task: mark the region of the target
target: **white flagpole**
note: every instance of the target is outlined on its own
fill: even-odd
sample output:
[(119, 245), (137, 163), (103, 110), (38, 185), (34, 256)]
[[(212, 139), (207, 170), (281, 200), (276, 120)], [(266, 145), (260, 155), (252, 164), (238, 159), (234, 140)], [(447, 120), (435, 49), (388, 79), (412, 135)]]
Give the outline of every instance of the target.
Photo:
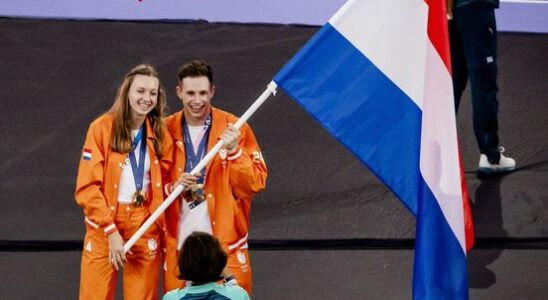
[[(160, 216), (167, 208), (179, 195), (184, 189), (184, 185), (178, 185), (164, 201), (145, 222), (131, 238), (124, 244), (124, 252), (128, 252), (137, 241)], [(276, 93), (277, 84), (273, 81), (268, 84), (266, 89), (238, 120), (234, 125), (238, 130), (251, 116), (267, 99), (271, 94), (275, 95)], [(219, 140), (217, 143), (196, 166), (190, 173), (200, 173), (202, 170), (217, 153), (223, 145), (223, 141)]]

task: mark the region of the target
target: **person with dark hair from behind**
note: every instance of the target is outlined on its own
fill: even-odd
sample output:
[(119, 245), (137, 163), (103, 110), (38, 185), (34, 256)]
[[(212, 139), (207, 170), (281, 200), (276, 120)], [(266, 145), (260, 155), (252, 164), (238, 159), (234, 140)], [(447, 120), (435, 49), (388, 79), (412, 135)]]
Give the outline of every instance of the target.
[(242, 288), (234, 284), (235, 280), (230, 276), (223, 279), (223, 271), (227, 263), (227, 255), (223, 250), (218, 240), (210, 234), (203, 232), (196, 231), (187, 237), (182, 246), (178, 260), (178, 265), (180, 274), (179, 279), (186, 280), (187, 286), (182, 289), (176, 289), (169, 292), (162, 298), (165, 300), (222, 300), (226, 299), (237, 300), (243, 300), (250, 299), (246, 291)]

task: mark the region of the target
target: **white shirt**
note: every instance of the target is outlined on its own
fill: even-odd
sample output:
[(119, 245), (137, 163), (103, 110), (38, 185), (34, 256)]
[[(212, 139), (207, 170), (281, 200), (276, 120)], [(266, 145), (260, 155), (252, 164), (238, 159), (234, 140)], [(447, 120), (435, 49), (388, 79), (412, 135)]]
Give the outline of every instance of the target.
[[(132, 203), (133, 197), (136, 191), (135, 181), (134, 180), (132, 167), (128, 157), (124, 165), (123, 166), (119, 184), (118, 202), (123, 204), (127, 204)], [(150, 159), (148, 153), (148, 148), (146, 148), (145, 156), (145, 163), (143, 185), (143, 189), (146, 193), (148, 191), (150, 183)], [(139, 162), (141, 142), (139, 142), (136, 147), (134, 152), (137, 163)], [(138, 134), (139, 130), (132, 130), (132, 137), (134, 138)]]
[[(200, 231), (212, 234), (212, 230), (207, 201), (204, 201), (190, 210), (189, 205), (192, 203), (182, 200), (181, 206), (179, 230), (178, 243), (178, 249), (180, 249), (185, 239), (195, 231)], [(203, 130), (205, 126), (196, 126), (188, 125), (190, 139), (196, 152), (202, 138), (204, 134)], [(205, 177), (204, 182), (205, 184)]]

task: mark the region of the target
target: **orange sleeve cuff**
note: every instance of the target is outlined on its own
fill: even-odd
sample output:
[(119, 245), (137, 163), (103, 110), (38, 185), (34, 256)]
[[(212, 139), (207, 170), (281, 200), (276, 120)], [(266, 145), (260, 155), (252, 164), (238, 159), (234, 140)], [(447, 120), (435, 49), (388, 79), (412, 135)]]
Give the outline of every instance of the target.
[(107, 237), (108, 236), (113, 233), (117, 231), (117, 229), (114, 223), (111, 223), (103, 227), (104, 233)]
[(243, 150), (241, 148), (237, 147), (235, 150), (230, 153), (227, 154), (227, 160), (232, 161), (230, 160), (234, 160), (238, 158), (243, 154)]

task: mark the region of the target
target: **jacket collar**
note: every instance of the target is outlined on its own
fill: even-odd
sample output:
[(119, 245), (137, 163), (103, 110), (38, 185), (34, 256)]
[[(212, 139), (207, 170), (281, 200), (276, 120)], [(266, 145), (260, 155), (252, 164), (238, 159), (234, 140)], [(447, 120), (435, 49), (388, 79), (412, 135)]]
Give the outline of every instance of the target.
[[(217, 108), (211, 106), (211, 115), (212, 115), (210, 131), (208, 141), (208, 151), (212, 149), (218, 141), (218, 139), (221, 135), (225, 128), (224, 126), (215, 126), (218, 124), (224, 124), (222, 116)], [(184, 110), (181, 110), (174, 114), (173, 115), (173, 122), (169, 122), (168, 129), (174, 141), (182, 141), (183, 137), (182, 129), (182, 121), (184, 117)]]
[(168, 123), (168, 130), (170, 133), (174, 141), (178, 141), (182, 140), (182, 125), (181, 127), (183, 115), (183, 110), (181, 110), (172, 115), (173, 121)]

